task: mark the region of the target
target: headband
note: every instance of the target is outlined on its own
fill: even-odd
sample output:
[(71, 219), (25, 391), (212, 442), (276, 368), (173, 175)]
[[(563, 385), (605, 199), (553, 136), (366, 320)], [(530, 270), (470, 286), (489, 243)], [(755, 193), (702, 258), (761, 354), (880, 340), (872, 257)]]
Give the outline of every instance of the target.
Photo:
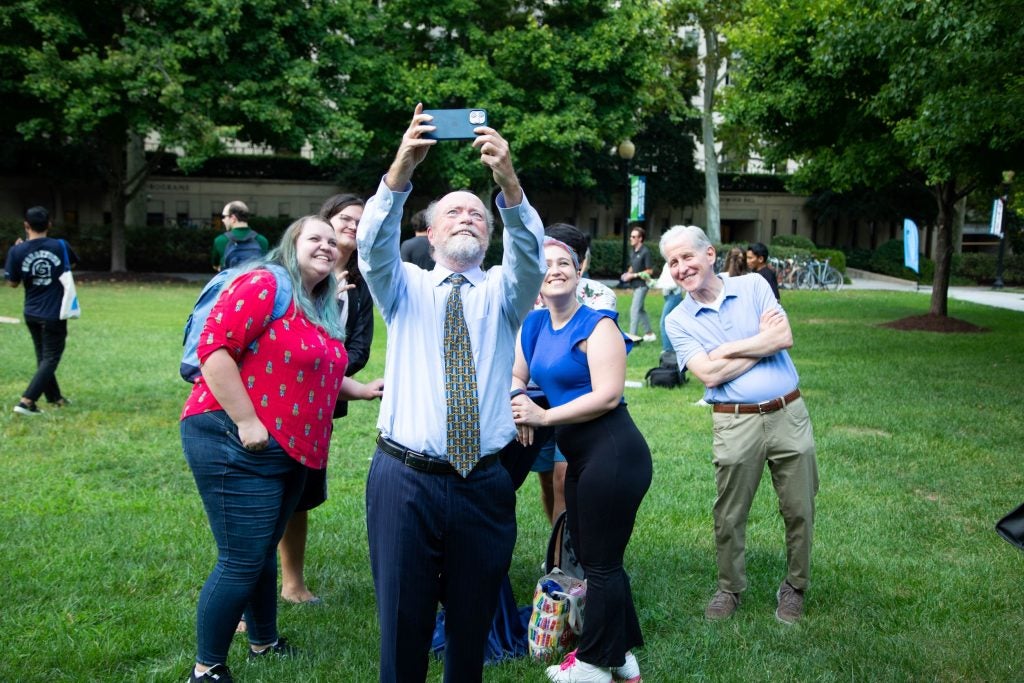
[(570, 246), (563, 242), (551, 237), (546, 237), (544, 240), (544, 246), (556, 246), (568, 252), (572, 260), (577, 271), (580, 269), (580, 264), (579, 257), (576, 252)]

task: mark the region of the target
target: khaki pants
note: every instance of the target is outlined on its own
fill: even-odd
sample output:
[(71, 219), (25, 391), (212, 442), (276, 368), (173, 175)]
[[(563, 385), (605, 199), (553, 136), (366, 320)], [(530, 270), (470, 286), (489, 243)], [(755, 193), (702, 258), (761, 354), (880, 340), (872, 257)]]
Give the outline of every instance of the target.
[(818, 476), (811, 422), (803, 400), (797, 399), (778, 411), (766, 414), (749, 414), (713, 413), (713, 459), (718, 494), (713, 507), (720, 590), (741, 593), (747, 586), (745, 571), (745, 533), (749, 511), (767, 462), (779, 501), (779, 510), (784, 521), (788, 568), (786, 580), (797, 590), (805, 590), (809, 584), (815, 496), (818, 489)]

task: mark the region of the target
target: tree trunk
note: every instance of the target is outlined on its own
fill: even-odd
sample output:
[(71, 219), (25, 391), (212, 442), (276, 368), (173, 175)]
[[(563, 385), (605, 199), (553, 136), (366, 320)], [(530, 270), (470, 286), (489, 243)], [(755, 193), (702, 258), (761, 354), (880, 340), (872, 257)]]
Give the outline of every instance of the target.
[(935, 263), (929, 314), (944, 317), (948, 316), (948, 291), (951, 273), (954, 228), (957, 198), (955, 178), (932, 187), (938, 206), (934, 259)]
[(126, 199), (125, 192), (126, 171), (125, 158), (125, 145), (112, 143), (108, 146), (108, 174), (107, 183), (111, 213), (110, 268), (111, 273), (126, 272), (126, 253), (125, 220)]
[(703, 88), (702, 137), (704, 152), (706, 195), (705, 199), (706, 219), (706, 233), (711, 242), (716, 244), (721, 242), (720, 213), (720, 205), (717, 156), (715, 146), (714, 114), (715, 96), (720, 60), (717, 33), (713, 28), (704, 26), (705, 48)]

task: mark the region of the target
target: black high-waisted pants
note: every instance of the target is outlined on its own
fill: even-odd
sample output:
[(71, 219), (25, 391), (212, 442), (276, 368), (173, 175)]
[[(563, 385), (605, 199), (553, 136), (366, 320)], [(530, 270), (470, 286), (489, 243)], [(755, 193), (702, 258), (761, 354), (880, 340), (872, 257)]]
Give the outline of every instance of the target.
[(623, 665), (626, 651), (644, 644), (631, 592), (629, 579), (623, 567), (624, 552), (631, 536), (637, 512), (652, 480), (652, 463), (649, 448), (623, 404), (608, 413), (586, 423), (561, 426), (557, 433), (557, 442), (568, 463), (565, 485), (565, 494), (569, 531), (588, 583), (583, 628), (577, 655), (580, 660), (596, 666), (617, 667)]

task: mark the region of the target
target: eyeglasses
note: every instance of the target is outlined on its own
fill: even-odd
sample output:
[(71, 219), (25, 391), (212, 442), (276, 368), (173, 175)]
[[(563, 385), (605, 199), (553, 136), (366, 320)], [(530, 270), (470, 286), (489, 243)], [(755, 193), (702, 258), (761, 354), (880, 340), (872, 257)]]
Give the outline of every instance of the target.
[(222, 215), (221, 217), (222, 219), (226, 219), (230, 217), (230, 214), (226, 214), (228, 215)]
[(341, 213), (335, 215), (335, 217), (342, 222), (347, 223), (353, 223), (358, 225), (360, 219)]

